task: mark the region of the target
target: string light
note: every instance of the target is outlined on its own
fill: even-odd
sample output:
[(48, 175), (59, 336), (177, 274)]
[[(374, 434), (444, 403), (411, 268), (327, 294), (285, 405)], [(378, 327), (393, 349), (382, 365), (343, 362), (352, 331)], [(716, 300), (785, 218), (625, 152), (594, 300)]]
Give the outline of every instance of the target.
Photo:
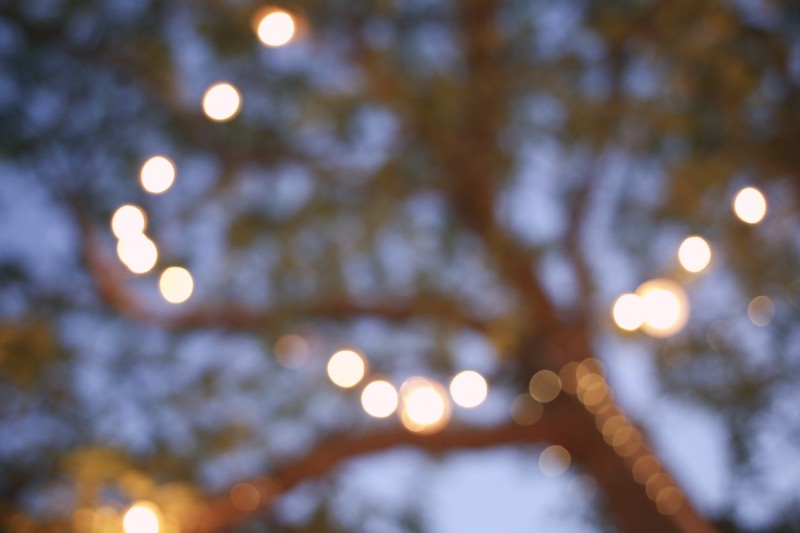
[(711, 249), (708, 243), (702, 237), (696, 236), (692, 236), (685, 239), (680, 246), (678, 252), (678, 258), (683, 268), (689, 272), (694, 273), (702, 272), (709, 264), (711, 259)]
[(182, 303), (189, 299), (193, 291), (194, 286), (193, 279), (190, 272), (184, 268), (180, 267), (169, 267), (161, 274), (159, 282), (159, 289), (164, 299), (168, 302), (175, 304)]
[(531, 396), (536, 400), (542, 403), (546, 403), (554, 400), (559, 394), (561, 390), (561, 381), (557, 374), (549, 370), (541, 370), (532, 377), (529, 384), (529, 391)]
[(396, 411), (398, 404), (398, 394), (394, 386), (389, 382), (382, 380), (377, 380), (369, 383), (362, 392), (361, 399), (362, 406), (366, 413), (375, 418), (386, 418)]
[(664, 279), (656, 279), (643, 283), (635, 292), (641, 297), (644, 304), (644, 321), (641, 328), (648, 334), (655, 337), (667, 337), (676, 334), (684, 327), (688, 320), (689, 312), (688, 298), (680, 285), (672, 281)]
[(444, 427), (449, 419), (450, 413), (449, 402), (442, 386), (436, 382), (420, 377), (414, 377), (404, 382), (400, 389), (401, 405), (402, 405), (400, 415), (402, 424), (411, 431), (418, 433), (432, 433)]
[(140, 501), (134, 503), (125, 514), (123, 518), (123, 528), (126, 533), (158, 533), (160, 525), (160, 512), (157, 506), (150, 502), (144, 501)]
[(292, 16), (287, 12), (280, 10), (269, 10), (261, 18), (257, 26), (257, 33), (258, 37), (263, 44), (270, 47), (279, 47), (288, 44), (295, 34), (296, 25)]
[(555, 477), (561, 475), (569, 468), (571, 460), (570, 454), (563, 446), (557, 445), (552, 445), (543, 450), (539, 459), (539, 467), (543, 474), (550, 477)]
[(160, 155), (149, 158), (142, 166), (140, 172), (140, 181), (144, 190), (152, 194), (160, 194), (168, 190), (173, 184), (176, 174), (176, 169), (174, 163), (168, 158)]
[(644, 303), (641, 297), (632, 293), (628, 293), (620, 296), (615, 302), (612, 309), (612, 316), (617, 326), (626, 331), (634, 331), (641, 327), (645, 320), (644, 309)]
[(113, 233), (117, 239), (124, 239), (124, 238), (141, 234), (145, 231), (147, 222), (146, 215), (142, 209), (134, 205), (127, 204), (119, 207), (112, 216), (111, 221), (111, 228)]
[(475, 371), (467, 370), (460, 373), (453, 377), (450, 384), (449, 390), (454, 403), (465, 408), (473, 408), (481, 404), (486, 399), (488, 391), (488, 386), (484, 377)]
[(207, 90), (203, 98), (203, 109), (206, 116), (212, 120), (219, 122), (224, 122), (233, 119), (239, 111), (241, 103), (241, 98), (237, 89), (229, 83), (222, 82), (211, 86)]
[(334, 384), (342, 388), (352, 388), (362, 380), (366, 371), (366, 364), (363, 358), (355, 352), (350, 350), (342, 350), (335, 353), (329, 360), (327, 367), (327, 372), (330, 379)]
[(158, 256), (158, 251), (155, 243), (142, 234), (134, 234), (126, 236), (118, 241), (117, 248), (117, 253), (120, 260), (130, 271), (136, 274), (143, 274), (149, 272), (155, 266)]
[(733, 203), (733, 208), (737, 217), (744, 222), (750, 224), (756, 224), (762, 221), (766, 214), (767, 210), (767, 202), (762, 192), (756, 188), (752, 187), (746, 187), (738, 192), (735, 197)]

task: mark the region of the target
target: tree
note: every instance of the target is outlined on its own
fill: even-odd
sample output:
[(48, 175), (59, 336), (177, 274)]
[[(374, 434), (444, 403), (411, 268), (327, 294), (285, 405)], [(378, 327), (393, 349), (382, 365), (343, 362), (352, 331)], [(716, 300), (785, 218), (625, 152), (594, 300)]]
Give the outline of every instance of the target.
[[(797, 10), (790, 2), (733, 5), (717, 1), (498, 2), (280, 2), (298, 26), (291, 45), (264, 47), (255, 37), (262, 6), (254, 2), (67, 0), (56, 2), (10, 0), (0, 6), (2, 73), (0, 104), (7, 235), (0, 268), (3, 423), (0, 487), (7, 530), (119, 528), (119, 511), (136, 499), (154, 500), (164, 512), (166, 529), (213, 531), (259, 524), (277, 530), (290, 528), (268, 510), (272, 502), (305, 482), (325, 480), (343, 461), (406, 445), (433, 454), (510, 445), (558, 445), (600, 487), (600, 508), (620, 531), (708, 531), (745, 527), (733, 509), (714, 526), (698, 513), (661, 463), (647, 433), (648, 417), (630, 420), (601, 369), (623, 337), (655, 360), (665, 392), (711, 409), (726, 423), (739, 491), (760, 487), (777, 502), (771, 520), (798, 528), (789, 511), (797, 499), (780, 499), (758, 452), (762, 437), (776, 434), (794, 452), (798, 334), (797, 143), (799, 128)], [(321, 375), (328, 355), (347, 346), (367, 354), (370, 380), (383, 375), (395, 383), (413, 374), (446, 380), (468, 364), (457, 347), (483, 348), (491, 392), (508, 405), (520, 394), (516, 423), (505, 412), (480, 420), (458, 411), (447, 427), (429, 434), (405, 430), (394, 420), (370, 421), (358, 405), (363, 383), (351, 391), (337, 390)], [(615, 329), (609, 312), (616, 297), (657, 276), (680, 280), (692, 299), (691, 321), (668, 339)], [(158, 246), (158, 270), (182, 264), (194, 275), (194, 292), (185, 304), (163, 303), (154, 273), (132, 274), (116, 260), (109, 221), (120, 204), (141, 204), (148, 217), (146, 233)], [(680, 270), (673, 256), (682, 237), (699, 233), (713, 245), (713, 269), (699, 275)], [(165, 154), (178, 168), (175, 185), (164, 194), (146, 194), (137, 180), (143, 162), (155, 154)], [(239, 115), (213, 120), (203, 114), (204, 91), (218, 81), (232, 82), (242, 97)], [(745, 185), (765, 192), (769, 208), (763, 223), (747, 224), (732, 214), (730, 200)], [(306, 530), (343, 527), (323, 493)], [(416, 528), (413, 517), (397, 517), (404, 528)]]

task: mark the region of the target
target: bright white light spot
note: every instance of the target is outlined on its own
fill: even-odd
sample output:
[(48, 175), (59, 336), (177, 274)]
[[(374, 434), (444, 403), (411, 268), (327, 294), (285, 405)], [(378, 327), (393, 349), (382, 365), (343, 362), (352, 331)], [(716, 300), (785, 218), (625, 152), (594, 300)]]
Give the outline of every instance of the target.
[(272, 47), (279, 47), (288, 43), (294, 35), (295, 31), (295, 22), (291, 15), (283, 11), (272, 11), (265, 15), (258, 24), (257, 33), (259, 38), (263, 44)]
[(556, 373), (549, 370), (541, 370), (532, 377), (529, 384), (529, 392), (534, 399), (542, 403), (546, 403), (555, 399), (559, 394), (561, 390), (561, 381), (559, 377)]
[(553, 445), (546, 448), (541, 454), (539, 460), (539, 466), (543, 474), (547, 476), (554, 477), (561, 475), (568, 469), (571, 461), (571, 457), (569, 453), (564, 447), (557, 445)]
[(361, 396), (361, 404), (366, 413), (375, 418), (384, 418), (389, 416), (396, 411), (398, 404), (398, 394), (395, 388), (391, 383), (381, 380), (370, 382), (364, 389)]
[(168, 267), (162, 274), (159, 281), (159, 288), (162, 295), (165, 300), (171, 303), (176, 304), (182, 303), (189, 299), (193, 291), (193, 279), (189, 271), (181, 267)]
[(772, 300), (769, 297), (761, 295), (753, 299), (748, 306), (748, 316), (753, 324), (759, 327), (767, 326), (774, 318), (775, 314), (775, 308)]
[(474, 371), (468, 370), (459, 373), (452, 379), (449, 387), (451, 396), (456, 404), (465, 408), (472, 408), (478, 406), (486, 399), (488, 391), (488, 386), (484, 376)]
[(678, 257), (683, 268), (689, 272), (696, 273), (705, 269), (711, 261), (711, 249), (707, 242), (702, 238), (698, 236), (692, 236), (685, 239), (680, 246), (678, 252)]
[(364, 359), (358, 354), (350, 350), (342, 350), (335, 353), (330, 359), (327, 366), (327, 372), (330, 379), (335, 385), (344, 388), (351, 388), (361, 381), (365, 374), (366, 366)]
[(238, 112), (240, 108), (241, 100), (239, 93), (235, 87), (228, 83), (217, 83), (209, 88), (206, 92), (203, 99), (203, 109), (206, 115), (211, 119), (215, 121), (222, 122), (232, 119)]
[(134, 234), (120, 239), (117, 245), (117, 253), (120, 260), (131, 272), (138, 274), (143, 274), (148, 272), (155, 266), (158, 256), (158, 251), (155, 243), (142, 234)]
[(133, 504), (124, 515), (123, 520), (123, 526), (125, 533), (158, 533), (159, 529), (159, 508), (152, 503), (145, 501), (141, 501)]
[(139, 207), (132, 205), (123, 205), (116, 210), (111, 219), (111, 229), (117, 239), (121, 239), (143, 233), (146, 228), (146, 217), (144, 211)]
[(677, 333), (687, 324), (689, 313), (689, 303), (685, 293), (681, 286), (672, 281), (664, 279), (656, 279), (644, 283), (636, 291), (644, 303), (645, 320), (642, 326), (643, 330), (648, 334), (655, 337), (668, 337)]
[(422, 433), (428, 433), (436, 431), (446, 424), (450, 413), (450, 408), (448, 400), (441, 385), (423, 378), (411, 378), (402, 385), (400, 395), (402, 400), (401, 421), (406, 428), (412, 431)]
[(767, 208), (767, 203), (763, 194), (757, 189), (753, 187), (748, 187), (739, 191), (734, 199), (733, 208), (736, 215), (740, 220), (749, 224), (755, 224), (760, 222), (766, 214)]
[(616, 300), (613, 306), (612, 313), (614, 321), (619, 328), (628, 331), (633, 331), (641, 327), (645, 320), (645, 309), (643, 300), (637, 294), (628, 293), (621, 296)]
[(161, 194), (170, 188), (174, 181), (176, 173), (175, 165), (171, 160), (163, 156), (154, 156), (146, 161), (143, 165), (140, 172), (140, 181), (145, 191), (154, 194)]

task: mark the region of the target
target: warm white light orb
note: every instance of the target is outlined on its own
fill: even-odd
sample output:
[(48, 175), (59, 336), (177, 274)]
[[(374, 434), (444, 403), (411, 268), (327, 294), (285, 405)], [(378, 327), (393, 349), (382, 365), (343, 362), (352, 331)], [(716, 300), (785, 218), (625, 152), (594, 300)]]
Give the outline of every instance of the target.
[(424, 433), (433, 432), (441, 428), (446, 424), (450, 414), (450, 406), (446, 395), (442, 386), (435, 382), (418, 377), (407, 380), (402, 386), (400, 392), (402, 407), (400, 415), (403, 425), (408, 429), (415, 432)]
[(364, 376), (366, 371), (366, 364), (363, 358), (355, 352), (350, 350), (342, 350), (335, 353), (329, 360), (327, 367), (327, 372), (330, 379), (335, 385), (344, 388), (351, 388), (360, 382)]
[(118, 208), (113, 215), (111, 221), (111, 230), (118, 239), (122, 239), (131, 236), (143, 233), (146, 228), (147, 221), (144, 211), (139, 207), (132, 205), (123, 205)]
[(156, 245), (149, 238), (142, 234), (133, 234), (119, 240), (117, 246), (117, 253), (120, 260), (130, 271), (136, 274), (143, 274), (148, 272), (155, 266), (158, 256), (158, 251)]
[(150, 502), (144, 501), (140, 501), (133, 504), (124, 515), (123, 520), (123, 528), (126, 533), (158, 533), (160, 525), (159, 515), (160, 511), (156, 505)]
[(486, 380), (482, 375), (475, 371), (467, 370), (459, 373), (452, 379), (449, 388), (452, 399), (458, 405), (465, 408), (473, 408), (481, 404), (486, 399), (488, 392), (488, 386)]
[(656, 337), (667, 337), (676, 334), (686, 325), (689, 315), (689, 304), (687, 296), (680, 285), (672, 281), (664, 279), (655, 279), (642, 284), (637, 290), (637, 295), (643, 300), (645, 320), (641, 327), (647, 334)]
[(749, 224), (757, 224), (763, 219), (767, 211), (767, 203), (763, 194), (757, 189), (753, 187), (746, 187), (738, 192), (734, 198), (733, 207), (736, 216), (741, 220)]
[(218, 83), (208, 88), (203, 99), (203, 108), (204, 112), (210, 119), (218, 122), (222, 122), (230, 120), (235, 117), (240, 108), (241, 102), (241, 98), (237, 89), (232, 85), (228, 83)]
[(259, 38), (262, 43), (271, 47), (279, 47), (288, 43), (294, 35), (296, 26), (293, 17), (288, 13), (277, 9), (266, 14), (258, 23), (257, 32)]
[(394, 386), (389, 382), (382, 380), (378, 380), (370, 383), (362, 390), (361, 401), (362, 406), (366, 413), (375, 418), (384, 418), (389, 416), (396, 411), (398, 404), (398, 394)]
[(140, 181), (144, 190), (152, 194), (161, 194), (170, 188), (174, 181), (176, 174), (176, 169), (174, 163), (168, 158), (164, 156), (154, 156), (147, 160), (142, 166), (140, 173)]
[(685, 239), (680, 246), (678, 252), (678, 258), (683, 268), (689, 272), (696, 273), (700, 272), (706, 268), (709, 264), (711, 259), (711, 249), (708, 243), (702, 237), (696, 236), (692, 236)]
[(615, 302), (612, 309), (612, 316), (617, 326), (621, 329), (627, 331), (634, 331), (641, 327), (645, 320), (644, 302), (637, 294), (627, 293), (619, 297)]
[(167, 301), (174, 304), (182, 303), (189, 299), (193, 291), (194, 283), (190, 272), (184, 268), (180, 267), (168, 267), (161, 275), (159, 281), (159, 288), (163, 298)]

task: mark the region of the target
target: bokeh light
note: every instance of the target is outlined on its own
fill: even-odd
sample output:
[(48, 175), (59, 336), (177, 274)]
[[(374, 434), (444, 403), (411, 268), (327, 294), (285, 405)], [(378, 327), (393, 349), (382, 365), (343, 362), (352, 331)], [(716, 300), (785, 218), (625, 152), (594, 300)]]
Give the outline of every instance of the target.
[(708, 266), (711, 260), (711, 249), (708, 243), (702, 237), (696, 236), (692, 236), (685, 239), (680, 246), (678, 252), (678, 258), (683, 268), (689, 272), (694, 273), (700, 272)]
[(467, 370), (459, 373), (452, 379), (449, 388), (452, 399), (458, 405), (465, 408), (473, 408), (481, 404), (486, 399), (488, 391), (488, 386), (484, 377), (475, 371)]
[(647, 481), (651, 476), (660, 471), (660, 462), (654, 456), (647, 454), (638, 458), (633, 464), (632, 469), (632, 473), (635, 481), (641, 485), (645, 485)]
[(683, 493), (675, 487), (671, 486), (660, 489), (656, 497), (657, 510), (664, 515), (673, 515), (679, 511), (683, 504)]
[(184, 268), (180, 267), (168, 267), (161, 275), (159, 281), (159, 288), (163, 298), (168, 302), (175, 304), (182, 303), (189, 299), (193, 291), (194, 286), (193, 279), (190, 272)]
[(147, 223), (146, 215), (142, 209), (134, 205), (127, 204), (119, 207), (112, 216), (111, 221), (111, 230), (118, 240), (141, 234), (145, 231)]
[(569, 453), (564, 447), (558, 445), (553, 445), (546, 448), (541, 454), (539, 460), (539, 467), (543, 474), (547, 476), (554, 477), (561, 475), (570, 467), (571, 457)]
[(335, 385), (344, 388), (352, 388), (362, 380), (366, 371), (366, 364), (363, 358), (355, 352), (350, 350), (341, 350), (332, 355), (327, 365), (327, 372), (330, 379)]
[(240, 483), (231, 488), (229, 495), (232, 504), (241, 511), (250, 512), (256, 509), (260, 502), (260, 494), (257, 488), (251, 484), (247, 483)]
[(559, 394), (561, 390), (561, 382), (559, 376), (555, 373), (549, 370), (541, 370), (532, 377), (529, 384), (529, 391), (531, 396), (536, 400), (542, 403), (546, 403), (555, 399)]
[(126, 533), (158, 533), (160, 525), (160, 512), (157, 506), (150, 502), (144, 501), (140, 501), (133, 504), (124, 515), (123, 520), (123, 528)]
[(203, 109), (208, 118), (215, 121), (220, 122), (228, 121), (235, 117), (240, 108), (241, 102), (241, 98), (237, 89), (232, 85), (228, 83), (218, 83), (208, 88), (203, 98)]
[(310, 351), (308, 343), (302, 336), (294, 334), (282, 335), (275, 343), (274, 348), (274, 354), (278, 362), (283, 366), (287, 368), (295, 368), (303, 364), (308, 358)]
[(522, 426), (530, 426), (537, 422), (541, 417), (543, 413), (543, 407), (541, 403), (535, 400), (528, 394), (521, 394), (513, 400), (511, 407), (511, 417), (516, 423)]
[(361, 403), (364, 410), (368, 415), (377, 418), (386, 418), (396, 411), (398, 404), (398, 394), (394, 386), (390, 383), (384, 380), (377, 380), (369, 383), (362, 392), (361, 397)]
[(759, 327), (764, 327), (771, 323), (775, 315), (775, 309), (773, 301), (767, 296), (762, 295), (756, 297), (749, 303), (747, 311), (749, 318), (753, 324)]
[(176, 169), (174, 163), (168, 158), (160, 155), (152, 157), (145, 162), (140, 171), (140, 181), (144, 190), (153, 194), (161, 194), (170, 188), (174, 181), (176, 174)]
[(270, 10), (264, 14), (258, 23), (257, 28), (257, 34), (261, 42), (267, 46), (274, 47), (280, 47), (290, 42), (295, 33), (296, 25), (292, 16), (287, 12), (280, 10)]
[(138, 274), (143, 274), (149, 272), (156, 264), (158, 257), (158, 251), (155, 243), (142, 234), (134, 234), (120, 239), (117, 245), (117, 253), (120, 260), (131, 272)]
[(767, 203), (765, 198), (761, 191), (753, 187), (746, 187), (738, 192), (734, 198), (733, 207), (735, 213), (738, 218), (744, 222), (750, 224), (756, 224), (762, 221), (767, 211)]
[(612, 309), (612, 314), (614, 321), (619, 328), (628, 331), (634, 331), (641, 327), (645, 320), (645, 309), (643, 299), (636, 294), (628, 293), (620, 296), (615, 302)]
[(449, 419), (450, 413), (450, 406), (443, 387), (434, 381), (419, 377), (414, 377), (404, 382), (400, 389), (401, 407), (400, 418), (404, 426), (411, 431), (419, 433), (432, 433), (444, 427)]
[(664, 279), (655, 279), (644, 283), (635, 292), (641, 297), (644, 304), (645, 320), (641, 328), (648, 334), (655, 337), (666, 337), (671, 336), (681, 331), (688, 321), (689, 313), (689, 305), (687, 296), (680, 285), (672, 281)]

